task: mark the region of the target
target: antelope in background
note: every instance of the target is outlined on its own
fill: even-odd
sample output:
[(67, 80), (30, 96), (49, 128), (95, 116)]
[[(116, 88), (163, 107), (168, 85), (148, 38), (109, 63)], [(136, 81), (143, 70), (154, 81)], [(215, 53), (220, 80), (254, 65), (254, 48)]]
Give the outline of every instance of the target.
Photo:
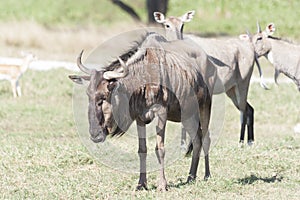
[[(255, 51), (259, 58), (263, 56), (266, 57), (275, 69), (274, 77), (276, 84), (279, 74), (282, 73), (292, 80), (293, 80), (297, 87), (300, 93), (300, 45), (292, 43), (283, 39), (272, 36), (276, 29), (274, 23), (269, 23), (266, 27), (264, 31), (262, 31), (260, 26), (261, 25), (257, 24), (258, 28), (257, 33), (252, 36), (249, 36), (250, 41), (252, 42), (255, 48)], [(300, 122), (294, 128), (294, 133), (300, 133)]]
[(274, 79), (277, 84), (277, 79), (280, 73), (282, 73), (292, 80), (293, 80), (296, 85), (300, 93), (300, 45), (272, 36), (276, 29), (274, 23), (269, 23), (266, 27), (264, 31), (262, 31), (260, 26), (261, 25), (257, 24), (258, 28), (257, 33), (253, 37), (249, 38), (253, 44), (255, 48), (255, 52), (257, 53), (258, 57), (262, 57), (262, 56), (266, 57), (273, 66), (274, 66), (275, 70)]
[(14, 97), (21, 96), (21, 88), (19, 82), (19, 81), (23, 74), (28, 68), (30, 63), (38, 58), (33, 54), (31, 53), (26, 53), (22, 52), (22, 56), (24, 56), (24, 57), (21, 64), (4, 64), (0, 63), (0, 79), (4, 79), (10, 81), (11, 83), (12, 90), (13, 94)]
[[(254, 61), (257, 64), (261, 79), (261, 86), (267, 89), (267, 87), (264, 82), (259, 63), (255, 54), (253, 45), (249, 42), (245, 42), (239, 39), (220, 39), (204, 38), (192, 35), (187, 35), (187, 38), (191, 39), (203, 49), (210, 57), (217, 66), (217, 72), (220, 80), (225, 88), (222, 90), (215, 89), (213, 94), (219, 94), (225, 92), (240, 112), (241, 114), (241, 122), (240, 143), (243, 144), (246, 125), (248, 129), (248, 145), (252, 145), (254, 141), (254, 108), (247, 102), (247, 98), (250, 80), (253, 71)], [(161, 12), (154, 12), (154, 17), (157, 22), (163, 24), (165, 27), (167, 40), (179, 40), (183, 39), (183, 27), (185, 22), (191, 21), (195, 12), (194, 11), (190, 11), (180, 17), (170, 17), (166, 18)], [(182, 146), (184, 148), (185, 132), (183, 129), (182, 136)]]

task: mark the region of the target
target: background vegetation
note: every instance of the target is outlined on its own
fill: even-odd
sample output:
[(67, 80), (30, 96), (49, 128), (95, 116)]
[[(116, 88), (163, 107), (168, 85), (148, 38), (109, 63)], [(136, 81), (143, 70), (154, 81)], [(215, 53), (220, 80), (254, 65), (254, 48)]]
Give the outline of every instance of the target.
[[(191, 158), (182, 158), (166, 169), (167, 180), (170, 186), (167, 193), (157, 193), (155, 189), (157, 172), (151, 172), (148, 177), (149, 191), (134, 192), (139, 175), (117, 171), (112, 167), (107, 167), (90, 155), (79, 139), (73, 118), (72, 103), (73, 84), (67, 77), (71, 72), (60, 69), (44, 72), (28, 70), (21, 80), (23, 96), (14, 100), (12, 96), (9, 82), (0, 81), (0, 199), (7, 199), (130, 199), (205, 199), (300, 199), (300, 181), (300, 136), (293, 133), (293, 126), (299, 122), (300, 95), (294, 84), (283, 83), (278, 86), (270, 84), (271, 90), (265, 91), (255, 83), (250, 86), (249, 100), (255, 109), (255, 129), (256, 143), (254, 147), (238, 148), (239, 128), (239, 113), (226, 97), (226, 111), (223, 131), (216, 144), (211, 151), (211, 166), (212, 178), (205, 183), (202, 179), (204, 172), (203, 158), (200, 162), (197, 181), (193, 184), (185, 185)], [(79, 51), (84, 48), (90, 50), (113, 35), (140, 26), (133, 23), (132, 19), (108, 1), (102, 0), (66, 0), (62, 1), (36, 0), (9, 0), (0, 2), (0, 56), (18, 56), (19, 50), (32, 50), (42, 59), (60, 59), (73, 61)], [(197, 13), (194, 20), (185, 27), (187, 31), (201, 33), (224, 33), (236, 36), (248, 28), (254, 33), (257, 19), (263, 25), (272, 21), (278, 26), (276, 35), (297, 40), (299, 39), (299, 1), (294, 0), (284, 1), (275, 0), (263, 1), (255, 0), (251, 1), (207, 0), (186, 1), (170, 0), (168, 15), (181, 15), (188, 10), (195, 9)], [(142, 0), (125, 0), (128, 4), (133, 5), (146, 22), (145, 4)], [(263, 66), (269, 76), (273, 73), (272, 68), (262, 59)], [(167, 152), (166, 156), (172, 156)]]
[[(184, 28), (189, 31), (198, 32), (227, 33), (233, 35), (239, 34), (249, 28), (253, 33), (256, 29), (256, 23), (257, 19), (264, 27), (266, 23), (273, 22), (278, 26), (278, 30), (281, 36), (299, 38), (298, 31), (300, 27), (299, 16), (299, 12), (300, 2), (296, 0), (290, 0), (286, 1), (274, 0), (265, 1), (255, 0), (250, 1), (242, 0), (238, 1), (222, 0), (196, 0), (192, 1), (170, 0), (168, 15), (180, 16), (189, 10), (195, 10), (196, 14), (195, 19)], [(121, 23), (129, 24), (133, 22), (132, 19), (109, 1), (105, 0), (85, 0), (87, 1), (75, 0), (53, 1), (47, 0), (11, 0), (0, 2), (0, 20), (5, 21), (18, 20), (16, 21), (32, 20), (49, 27), (56, 25), (71, 26), (84, 26), (91, 24), (108, 28)], [(132, 6), (142, 18), (145, 23), (146, 21), (145, 0), (124, 0), (127, 4)]]

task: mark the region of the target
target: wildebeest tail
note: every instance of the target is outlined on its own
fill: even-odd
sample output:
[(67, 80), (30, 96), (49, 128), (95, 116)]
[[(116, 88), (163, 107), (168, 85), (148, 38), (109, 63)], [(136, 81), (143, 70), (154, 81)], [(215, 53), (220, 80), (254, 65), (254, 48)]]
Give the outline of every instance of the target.
[(189, 141), (189, 143), (187, 147), (187, 150), (185, 154), (186, 157), (191, 156), (192, 150), (193, 150), (193, 146), (192, 141)]

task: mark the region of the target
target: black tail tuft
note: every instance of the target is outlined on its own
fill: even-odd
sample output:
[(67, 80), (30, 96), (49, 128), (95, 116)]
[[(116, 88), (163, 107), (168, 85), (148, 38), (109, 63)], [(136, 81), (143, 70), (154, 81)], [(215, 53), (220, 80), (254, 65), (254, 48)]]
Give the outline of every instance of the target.
[(192, 156), (191, 155), (193, 149), (193, 145), (191, 141), (190, 141), (188, 145), (187, 150), (185, 154), (186, 157)]

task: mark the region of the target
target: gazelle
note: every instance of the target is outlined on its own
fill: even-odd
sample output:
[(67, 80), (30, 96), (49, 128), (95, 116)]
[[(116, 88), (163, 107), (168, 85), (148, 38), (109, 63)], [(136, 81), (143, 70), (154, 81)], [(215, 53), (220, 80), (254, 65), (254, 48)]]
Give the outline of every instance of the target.
[(4, 79), (10, 81), (11, 83), (12, 90), (13, 94), (14, 97), (21, 96), (21, 88), (19, 82), (20, 79), (24, 72), (28, 69), (29, 65), (32, 61), (36, 60), (37, 58), (34, 54), (30, 53), (22, 53), (22, 54), (24, 57), (21, 64), (1, 64), (0, 62), (0, 79)]

